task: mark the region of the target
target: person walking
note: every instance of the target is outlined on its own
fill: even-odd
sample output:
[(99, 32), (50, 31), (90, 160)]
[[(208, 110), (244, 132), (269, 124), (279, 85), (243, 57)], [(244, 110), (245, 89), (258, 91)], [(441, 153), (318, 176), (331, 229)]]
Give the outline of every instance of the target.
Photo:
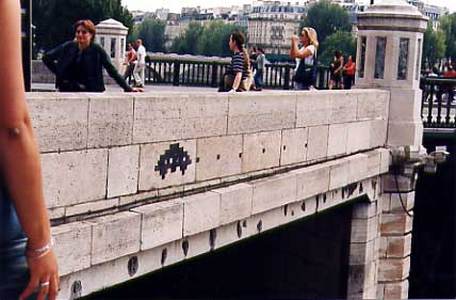
[(337, 49), (334, 53), (334, 58), (332, 63), (330, 67), (331, 72), (330, 77), (329, 89), (341, 89), (342, 87), (342, 79), (344, 63), (344, 59), (342, 53), (338, 50)]
[(133, 72), (134, 78), (136, 85), (136, 87), (143, 88), (145, 83), (145, 76), (146, 58), (147, 52), (146, 54), (146, 49), (143, 44), (143, 42), (141, 39), (137, 39), (136, 42), (137, 49), (136, 53), (137, 57), (137, 61)]
[(237, 92), (248, 91), (250, 87), (249, 73), (250, 65), (249, 55), (244, 47), (245, 39), (244, 35), (240, 31), (236, 31), (230, 35), (229, 41), (229, 45), (230, 49), (233, 53), (230, 65), (227, 67), (227, 71), (224, 75), (219, 91), (223, 92), (224, 91)]
[(1, 0), (0, 5), (0, 36), (0, 56), (9, 58), (0, 61), (0, 135), (0, 270), (0, 299), (27, 299), (31, 296), (40, 300), (56, 300), (59, 287), (59, 278), (57, 262), (52, 246), (50, 225), (43, 193), (40, 158), (25, 98), (21, 51), (21, 16), (19, 0)]
[(354, 83), (356, 70), (356, 64), (354, 61), (352, 56), (350, 55), (347, 62), (344, 66), (343, 70), (344, 84), (344, 88), (347, 89), (351, 89)]
[(116, 69), (113, 65), (108, 55), (102, 47), (94, 42), (96, 31), (95, 25), (89, 20), (80, 20), (74, 24), (75, 39), (58, 46), (46, 53), (43, 57), (43, 62), (56, 76), (56, 86), (59, 91), (64, 92), (101, 92), (105, 91), (103, 75), (103, 66), (109, 74), (125, 92), (141, 91), (130, 87)]
[[(310, 27), (304, 27), (299, 37), (295, 35), (292, 36), (291, 41), (290, 57), (293, 59), (300, 59), (299, 63), (296, 70), (294, 78), (295, 89), (300, 90), (309, 90), (315, 86), (316, 77), (317, 55), (318, 47), (319, 45), (316, 30)], [(303, 46), (300, 50), (298, 47), (300, 41)]]
[(135, 67), (137, 59), (136, 52), (131, 43), (128, 43), (127, 50), (126, 54), (125, 59), (124, 65), (126, 65), (126, 69), (123, 77), (124, 77), (125, 81), (133, 75), (133, 71)]
[(265, 68), (266, 63), (266, 59), (263, 48), (258, 48), (257, 51), (256, 66), (257, 64), (256, 70), (255, 77), (254, 75), (255, 86), (257, 91), (261, 91), (263, 87), (263, 76)]

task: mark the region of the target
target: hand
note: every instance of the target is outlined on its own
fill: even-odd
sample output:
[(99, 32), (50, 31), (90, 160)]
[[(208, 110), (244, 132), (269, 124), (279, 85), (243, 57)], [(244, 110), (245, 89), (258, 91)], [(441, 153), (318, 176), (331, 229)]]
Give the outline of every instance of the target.
[(299, 41), (299, 37), (298, 36), (294, 34), (294, 36), (293, 34), (291, 38), (292, 40), (293, 41), (296, 43), (300, 42)]
[(45, 256), (38, 258), (27, 258), (28, 265), (30, 270), (30, 279), (26, 288), (19, 297), (19, 300), (24, 300), (36, 292), (38, 292), (37, 300), (42, 300), (46, 299), (51, 300), (56, 300), (60, 283), (58, 272), (57, 261), (54, 253), (51, 249)]

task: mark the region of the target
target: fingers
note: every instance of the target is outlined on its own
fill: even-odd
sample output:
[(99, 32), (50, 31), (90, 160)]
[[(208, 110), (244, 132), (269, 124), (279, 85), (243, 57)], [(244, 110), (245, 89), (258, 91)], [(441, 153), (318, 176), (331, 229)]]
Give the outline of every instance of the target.
[(40, 281), (38, 288), (39, 288), (37, 300), (45, 300), (46, 295), (48, 295), (50, 287), (50, 279), (49, 277), (45, 277), (45, 279)]
[(53, 300), (57, 299), (57, 296), (59, 288), (59, 280), (58, 276), (53, 276), (53, 277), (50, 282), (48, 298), (48, 300)]
[(39, 284), (39, 282), (38, 278), (34, 277), (32, 277), (29, 282), (26, 288), (22, 293), (19, 298), (19, 300), (24, 300), (26, 299), (34, 293), (36, 289)]

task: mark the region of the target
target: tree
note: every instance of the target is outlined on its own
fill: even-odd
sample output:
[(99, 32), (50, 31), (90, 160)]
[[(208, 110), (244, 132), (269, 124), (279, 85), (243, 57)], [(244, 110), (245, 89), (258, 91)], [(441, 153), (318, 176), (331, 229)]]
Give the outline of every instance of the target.
[(190, 22), (189, 27), (185, 30), (184, 34), (178, 37), (174, 40), (172, 45), (171, 50), (179, 54), (188, 54), (197, 55), (197, 45), (204, 28), (200, 23), (194, 22)]
[(334, 33), (326, 38), (322, 45), (323, 50), (320, 55), (318, 59), (320, 63), (325, 65), (329, 65), (333, 59), (334, 53), (337, 50), (341, 51), (344, 56), (347, 57), (351, 55), (354, 59), (356, 56), (356, 40), (352, 33), (343, 31), (339, 31)]
[(213, 21), (204, 27), (202, 34), (198, 42), (197, 53), (201, 55), (214, 56), (227, 56), (231, 55), (231, 51), (228, 44), (231, 33), (237, 30), (241, 30), (238, 26), (231, 24), (225, 24), (221, 21)]
[(138, 38), (142, 39), (147, 50), (153, 52), (165, 52), (165, 45), (166, 41), (165, 34), (166, 23), (164, 21), (153, 19), (145, 19), (142, 23), (135, 27), (132, 34), (132, 38), (135, 40)]
[(311, 27), (315, 29), (318, 34), (318, 38), (320, 43), (324, 43), (327, 37), (334, 33), (338, 31), (351, 31), (352, 27), (347, 11), (340, 6), (339, 5), (330, 3), (328, 0), (323, 0), (311, 6), (307, 14), (302, 23), (301, 22), (302, 27)]
[(86, 19), (90, 19), (96, 24), (105, 19), (113, 18), (121, 22), (127, 27), (132, 28), (133, 21), (132, 16), (128, 10), (122, 6), (121, 0), (67, 0), (63, 1), (59, 0), (33, 0), (32, 17), (33, 24), (36, 26), (35, 37), (36, 50), (49, 50), (57, 45), (74, 37), (73, 25), (77, 20)]
[(439, 60), (445, 57), (446, 48), (446, 40), (445, 33), (440, 30), (433, 30), (432, 24), (430, 22), (424, 34), (423, 47), (423, 56), (422, 58), (423, 62), (423, 66), (430, 67), (434, 66)]
[(452, 61), (456, 61), (456, 13), (451, 14), (443, 16), (440, 20), (440, 27), (443, 32), (444, 32), (446, 39), (446, 45), (445, 56), (452, 59)]

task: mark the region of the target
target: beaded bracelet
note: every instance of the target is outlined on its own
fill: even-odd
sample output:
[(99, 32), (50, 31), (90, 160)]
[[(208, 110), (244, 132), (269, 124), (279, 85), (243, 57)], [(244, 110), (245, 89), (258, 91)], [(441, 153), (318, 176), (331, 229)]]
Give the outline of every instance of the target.
[(51, 250), (54, 243), (53, 239), (51, 239), (49, 243), (48, 243), (42, 247), (35, 249), (31, 249), (27, 248), (26, 251), (26, 256), (29, 258), (34, 259), (38, 259), (48, 254)]

